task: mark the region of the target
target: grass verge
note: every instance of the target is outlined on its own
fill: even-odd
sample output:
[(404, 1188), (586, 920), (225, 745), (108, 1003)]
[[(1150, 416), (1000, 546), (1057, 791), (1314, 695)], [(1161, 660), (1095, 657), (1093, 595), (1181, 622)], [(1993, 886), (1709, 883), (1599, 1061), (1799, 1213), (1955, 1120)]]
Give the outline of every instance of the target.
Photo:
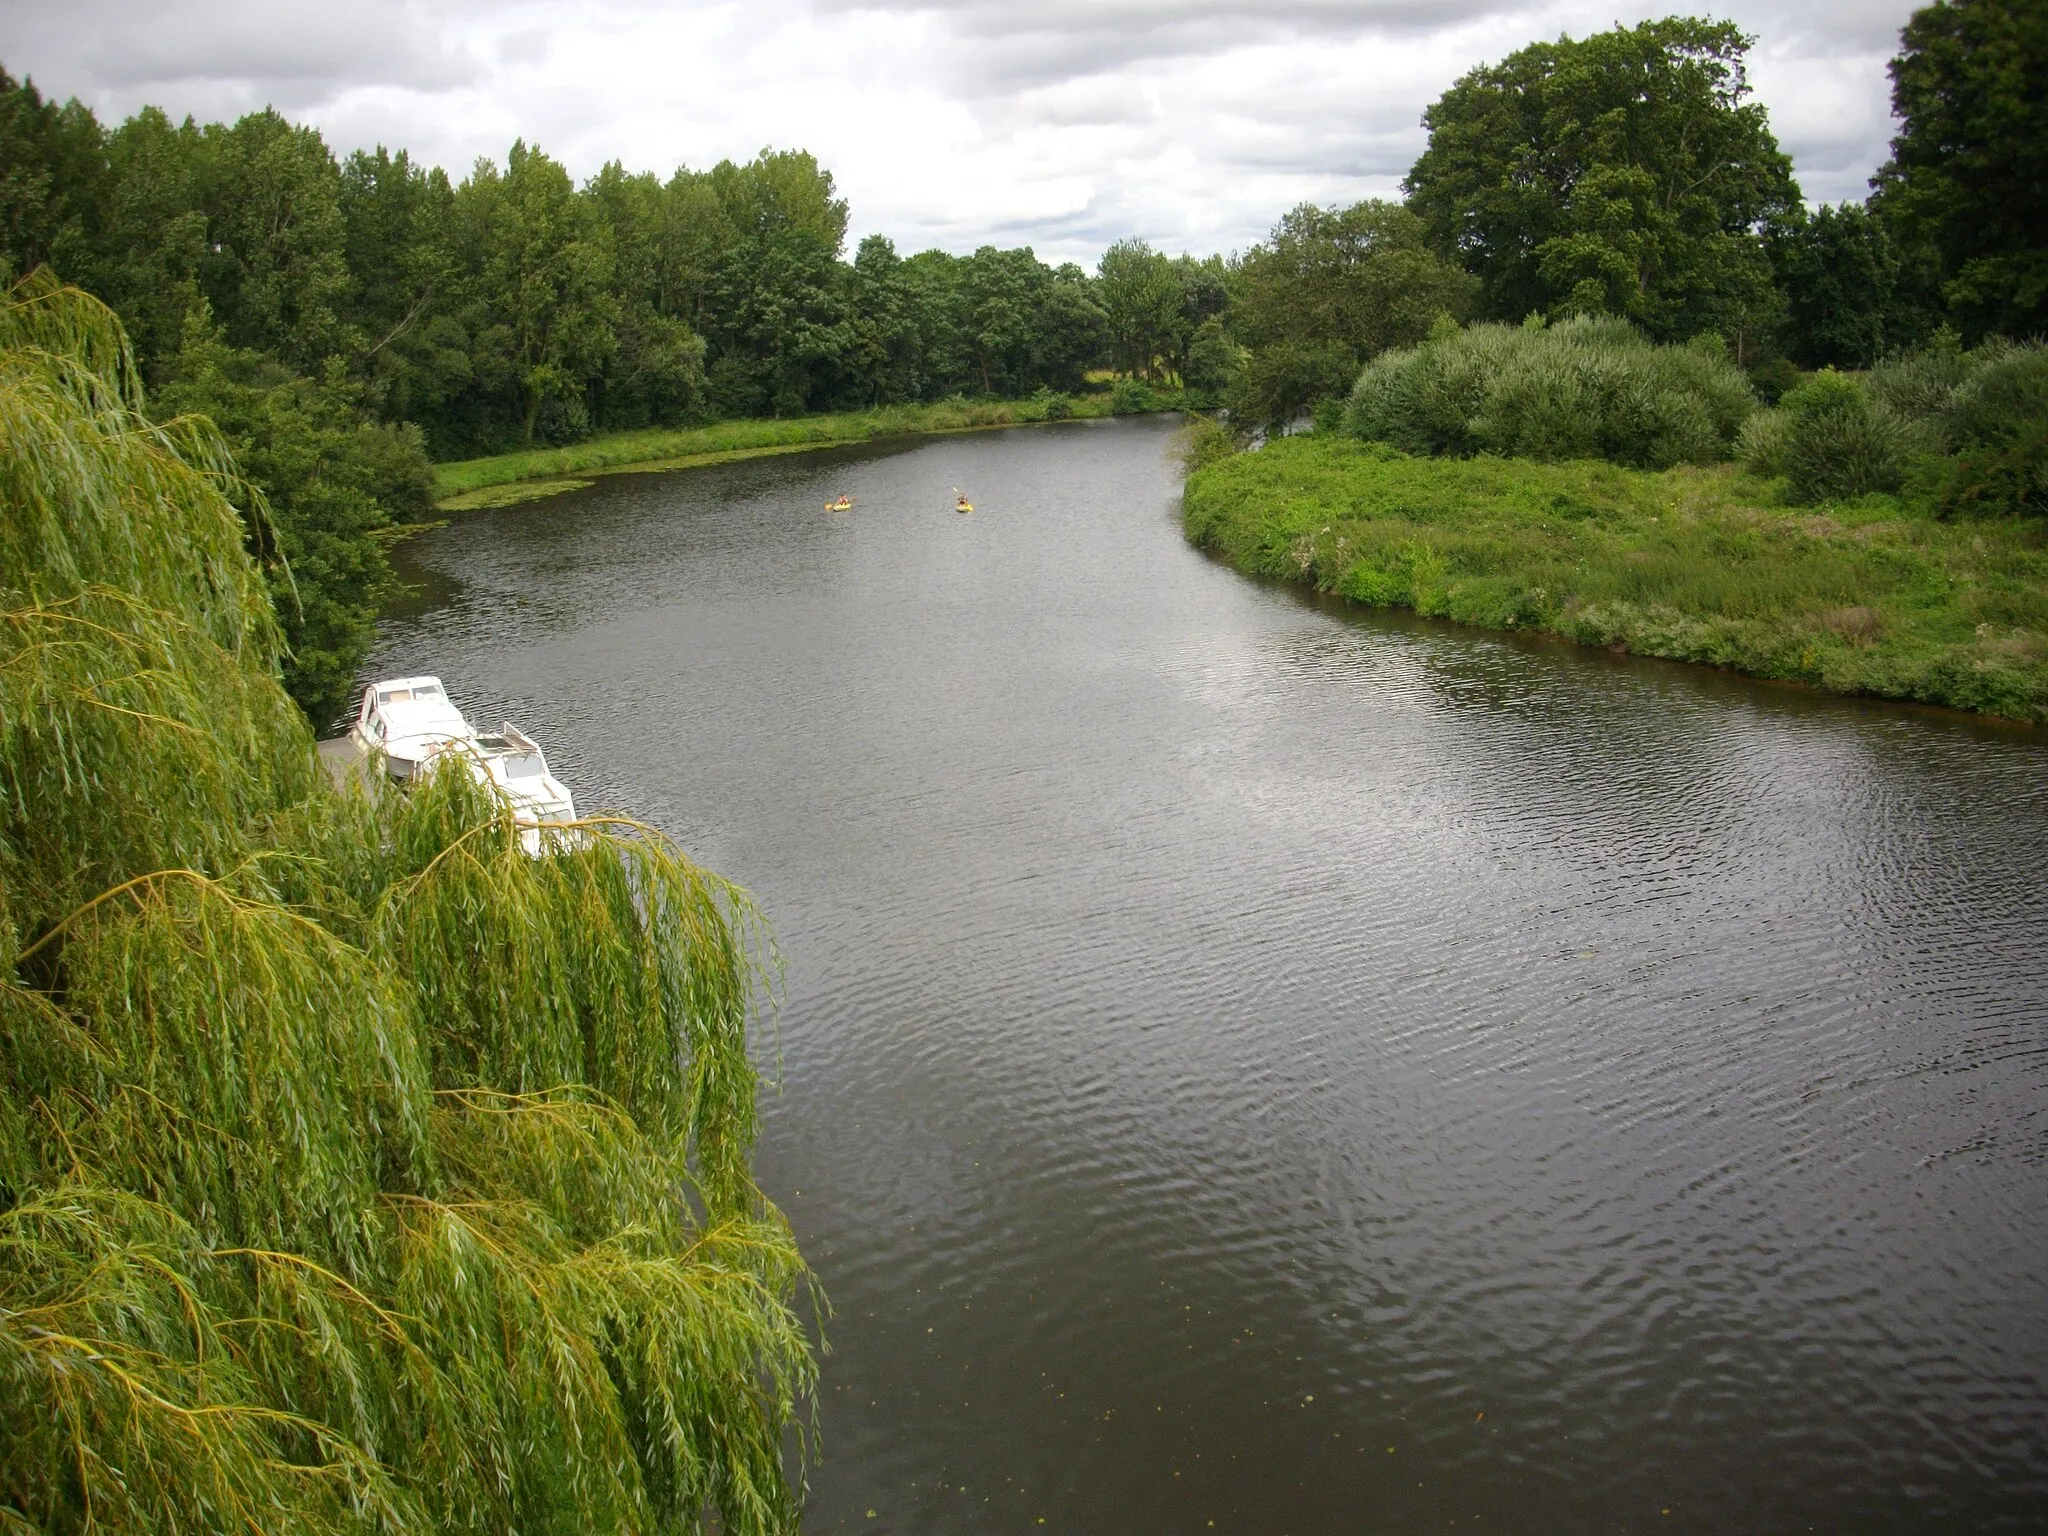
[(1650, 656), (1704, 663), (1842, 692), (1916, 700), (2034, 722), (2048, 721), (2048, 526), (2037, 520), (1938, 521), (1895, 497), (1874, 495), (1812, 509), (1776, 505), (1775, 487), (1729, 465), (1645, 473), (1596, 462), (1415, 458), (1345, 437), (1290, 437), (1195, 468), (1185, 487), (1186, 534), (1251, 573), (1295, 579), (1364, 604), (1401, 607), (1487, 628), (1534, 630)]
[(505, 505), (582, 487), (593, 474), (665, 470), (908, 435), (974, 430), (1064, 419), (1086, 419), (1112, 415), (1112, 399), (1106, 394), (1067, 396), (1048, 394), (1011, 402), (951, 401), (771, 420), (734, 420), (696, 428), (658, 429), (611, 434), (566, 447), (532, 450), (436, 465), (437, 501), (443, 510), (465, 510)]

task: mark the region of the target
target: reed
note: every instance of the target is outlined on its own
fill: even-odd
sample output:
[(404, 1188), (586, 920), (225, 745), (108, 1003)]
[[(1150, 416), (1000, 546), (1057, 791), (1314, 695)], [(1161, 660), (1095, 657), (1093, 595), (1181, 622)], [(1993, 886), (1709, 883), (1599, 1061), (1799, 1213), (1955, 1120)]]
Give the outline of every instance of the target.
[(45, 1532), (645, 1531), (697, 1525), (758, 1534), (797, 1528), (814, 1368), (808, 1307), (823, 1307), (787, 1227), (750, 1175), (757, 1078), (746, 1041), (766, 944), (748, 899), (645, 827), (594, 817), (577, 851), (527, 858), (506, 805), (458, 774), (415, 789), (332, 790), (276, 677), (278, 634), (244, 540), (234, 468), (204, 423), (149, 424), (118, 324), (94, 300), (44, 284), (17, 288), (0, 305), (0, 954), (0, 1454), (0, 1524)]

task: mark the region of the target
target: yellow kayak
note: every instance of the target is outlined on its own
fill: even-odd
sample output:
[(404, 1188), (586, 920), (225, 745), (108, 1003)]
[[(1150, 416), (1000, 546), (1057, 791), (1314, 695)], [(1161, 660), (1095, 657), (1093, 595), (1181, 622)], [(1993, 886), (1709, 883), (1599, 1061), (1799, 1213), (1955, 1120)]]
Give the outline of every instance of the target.
[(842, 495), (835, 500), (824, 503), (824, 509), (828, 511), (841, 511), (850, 510), (854, 504), (852, 498), (846, 495)]

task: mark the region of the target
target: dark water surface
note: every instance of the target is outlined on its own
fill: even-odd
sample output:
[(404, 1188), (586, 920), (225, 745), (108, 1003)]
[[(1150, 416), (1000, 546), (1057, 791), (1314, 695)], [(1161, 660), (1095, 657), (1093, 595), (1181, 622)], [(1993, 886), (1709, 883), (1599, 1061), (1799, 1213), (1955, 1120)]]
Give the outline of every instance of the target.
[[(538, 735), (581, 804), (641, 814), (759, 897), (787, 958), (780, 1095), (769, 1100), (759, 1164), (836, 1302), (808, 1529), (816, 1532), (1937, 1531), (2048, 1529), (2048, 739), (1947, 716), (1769, 688), (1713, 673), (1318, 606), (1245, 580), (1184, 546), (1162, 422), (1091, 423), (605, 481), (582, 493), (457, 521), (410, 547), (431, 594), (387, 624), (379, 666), (440, 673), (480, 724), (507, 713)], [(842, 487), (860, 499), (851, 515), (819, 510)]]

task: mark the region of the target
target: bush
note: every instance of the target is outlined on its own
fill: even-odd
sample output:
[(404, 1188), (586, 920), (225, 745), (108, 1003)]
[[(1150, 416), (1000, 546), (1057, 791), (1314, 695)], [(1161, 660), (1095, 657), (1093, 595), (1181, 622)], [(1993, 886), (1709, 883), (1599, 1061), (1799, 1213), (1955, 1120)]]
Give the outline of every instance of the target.
[(1761, 476), (1774, 478), (1785, 474), (1790, 432), (1790, 417), (1783, 409), (1760, 410), (1750, 417), (1737, 437), (1736, 456), (1753, 472)]
[(2027, 432), (2003, 447), (1979, 446), (1966, 449), (1953, 462), (1938, 494), (1937, 507), (1940, 515), (2048, 516), (2048, 422), (2038, 422)]
[(1241, 451), (1241, 443), (1227, 427), (1212, 417), (1196, 415), (1189, 418), (1186, 426), (1177, 439), (1175, 447), (1185, 472), (1190, 475)]
[(1785, 398), (1782, 406), (1787, 422), (1782, 462), (1793, 500), (1809, 503), (1850, 498), (1872, 492), (1897, 490), (1903, 482), (1911, 432), (1908, 424), (1856, 379), (1827, 368)]
[(1934, 424), (1944, 439), (1943, 447), (1949, 447), (1948, 435), (1958, 400), (1973, 383), (1995, 349), (1986, 347), (1965, 353), (1952, 332), (1945, 332), (1926, 348), (1890, 359), (1864, 376), (1875, 399), (1903, 420)]
[(1726, 459), (1758, 400), (1747, 379), (1718, 347), (1653, 345), (1624, 320), (1585, 316), (1555, 325), (1475, 325), (1462, 331), (1443, 325), (1421, 346), (1383, 355), (1360, 375), (1347, 406), (1345, 429), (1366, 440), (1387, 442), (1410, 453), (1464, 456), (1485, 453), (1544, 460), (1601, 459), (1634, 467), (1656, 468)]
[(1779, 357), (1757, 365), (1749, 370), (1750, 383), (1766, 404), (1776, 405), (1785, 394), (1798, 387), (1806, 376), (1790, 359)]
[(1132, 379), (1117, 380), (1112, 388), (1110, 396), (1112, 413), (1118, 415), (1143, 413), (1152, 409), (1152, 391), (1139, 381)]
[(1956, 393), (1947, 412), (1947, 436), (1957, 447), (2007, 448), (2039, 434), (2048, 421), (2048, 346), (2038, 345), (1980, 347), (1974, 356), (1992, 355)]
[(1030, 404), (1043, 420), (1050, 421), (1064, 420), (1073, 416), (1073, 401), (1066, 395), (1042, 385), (1030, 398)]

